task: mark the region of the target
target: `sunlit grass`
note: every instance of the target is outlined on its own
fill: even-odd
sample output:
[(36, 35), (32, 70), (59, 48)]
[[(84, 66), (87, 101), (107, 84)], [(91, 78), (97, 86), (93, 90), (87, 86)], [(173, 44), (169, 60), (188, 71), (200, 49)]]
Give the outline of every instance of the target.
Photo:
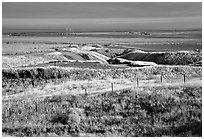
[[(201, 98), (202, 92), (202, 87), (169, 87), (162, 86), (160, 87), (147, 87), (136, 90), (127, 89), (122, 91), (117, 91), (113, 93), (97, 94), (89, 96), (80, 95), (76, 96), (72, 95), (58, 95), (47, 97), (43, 99), (23, 100), (19, 100), (3, 101), (3, 133), (16, 136), (49, 136), (53, 133), (59, 136), (104, 136), (201, 136), (201, 129), (202, 115), (201, 117), (202, 102)], [(84, 115), (79, 115), (80, 122), (76, 125), (71, 122), (71, 125), (66, 123), (70, 120), (68, 111), (73, 107), (79, 109)], [(64, 118), (60, 118), (60, 116), (65, 116)], [(189, 128), (190, 125), (194, 128)]]

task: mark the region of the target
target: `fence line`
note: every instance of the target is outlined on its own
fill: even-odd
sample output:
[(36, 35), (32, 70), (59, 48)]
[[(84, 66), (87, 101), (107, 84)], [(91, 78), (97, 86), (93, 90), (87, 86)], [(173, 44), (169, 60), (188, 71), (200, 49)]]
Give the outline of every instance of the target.
[[(10, 100), (8, 100), (7, 105), (9, 106), (7, 107), (5, 112), (6, 116), (11, 116), (12, 112), (11, 109), (12, 111), (11, 107)], [(36, 99), (35, 103), (34, 101), (34, 106), (36, 113), (39, 112), (40, 107), (39, 106), (39, 101), (43, 101), (45, 100), (40, 100)], [(108, 93), (106, 91), (105, 93), (101, 93), (102, 100), (101, 105), (102, 103), (102, 107), (103, 109), (104, 102), (103, 102)], [(114, 93), (114, 84), (112, 81), (111, 86), (111, 92)], [(163, 81), (164, 74), (161, 74), (160, 77), (161, 84)], [(181, 74), (183, 75), (183, 82), (186, 83), (186, 76), (185, 74)], [(139, 77), (136, 77), (137, 87), (139, 87)], [(87, 88), (84, 88), (85, 96), (88, 96)], [(26, 104), (24, 99), (23, 98), (22, 103), (22, 104), (25, 109)], [(133, 98), (136, 99), (134, 98), (139, 98), (137, 97), (138, 95), (136, 91), (134, 95), (133, 93)], [(45, 106), (45, 111), (46, 113), (48, 109)], [(54, 109), (54, 105), (52, 105), (52, 109)], [(6, 97), (8, 97), (8, 95), (6, 92)], [(158, 76), (157, 77), (158, 79)]]
[[(164, 77), (163, 79), (164, 75), (163, 72), (160, 76), (160, 83), (163, 83), (164, 81)], [(114, 90), (114, 86), (113, 88), (114, 84), (115, 83), (111, 83), (111, 91), (113, 94)], [(136, 82), (138, 88), (139, 86), (139, 77), (136, 77)], [(183, 81), (185, 84), (186, 80), (186, 75), (185, 74), (181, 74), (183, 75)], [(103, 94), (105, 94), (104, 92)]]

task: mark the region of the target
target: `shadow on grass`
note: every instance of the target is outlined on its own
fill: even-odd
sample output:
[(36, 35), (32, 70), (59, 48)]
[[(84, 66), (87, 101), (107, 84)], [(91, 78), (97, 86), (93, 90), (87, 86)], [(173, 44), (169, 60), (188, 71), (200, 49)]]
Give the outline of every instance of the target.
[(153, 133), (148, 134), (147, 136), (153, 136), (151, 137), (160, 136), (170, 136), (185, 137), (191, 136), (196, 137), (201, 137), (202, 135), (202, 121), (198, 122), (191, 122), (187, 123), (184, 125), (183, 125), (176, 127), (172, 127), (163, 129), (159, 129)]

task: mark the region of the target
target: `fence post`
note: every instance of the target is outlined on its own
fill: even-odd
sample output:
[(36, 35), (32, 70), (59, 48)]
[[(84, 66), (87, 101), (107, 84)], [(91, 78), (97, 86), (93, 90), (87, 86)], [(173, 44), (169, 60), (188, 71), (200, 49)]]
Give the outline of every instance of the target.
[[(6, 107), (6, 117), (8, 117), (8, 112), (9, 114), (8, 109), (9, 107)], [(6, 104), (6, 106), (7, 106), (7, 105)]]
[(162, 73), (160, 77), (161, 83), (163, 82), (163, 75)]
[(113, 94), (113, 83), (111, 83), (112, 92)]
[(11, 114), (11, 109), (10, 100), (6, 100), (8, 101), (8, 115), (10, 118)]
[(90, 117), (89, 115), (89, 122), (92, 130), (93, 124), (92, 126), (92, 121)]
[(26, 102), (24, 98), (23, 101), (23, 112), (26, 112)]
[(85, 87), (84, 91), (85, 89), (85, 96), (87, 96), (87, 89)]
[(184, 83), (186, 82), (186, 78), (184, 73), (183, 75)]
[(38, 100), (36, 100), (35, 105), (35, 109), (37, 113), (38, 110)]
[(139, 78), (137, 76), (137, 86), (139, 86)]
[(103, 116), (103, 94), (101, 94), (102, 99), (101, 97), (102, 100), (101, 103), (101, 113)]
[(8, 111), (8, 115), (10, 118), (11, 114), (11, 111), (9, 106)]

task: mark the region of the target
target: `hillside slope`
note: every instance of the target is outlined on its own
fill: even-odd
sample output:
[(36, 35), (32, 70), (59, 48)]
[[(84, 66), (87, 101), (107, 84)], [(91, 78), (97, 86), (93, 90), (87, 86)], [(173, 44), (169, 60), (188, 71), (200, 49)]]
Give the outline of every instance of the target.
[(118, 56), (118, 58), (121, 58), (134, 61), (144, 61), (155, 62), (156, 64), (171, 65), (196, 65), (201, 66), (202, 64), (202, 53), (200, 52), (192, 51), (188, 51), (170, 52), (149, 52), (141, 51), (135, 50), (137, 51), (131, 51), (125, 54)]

